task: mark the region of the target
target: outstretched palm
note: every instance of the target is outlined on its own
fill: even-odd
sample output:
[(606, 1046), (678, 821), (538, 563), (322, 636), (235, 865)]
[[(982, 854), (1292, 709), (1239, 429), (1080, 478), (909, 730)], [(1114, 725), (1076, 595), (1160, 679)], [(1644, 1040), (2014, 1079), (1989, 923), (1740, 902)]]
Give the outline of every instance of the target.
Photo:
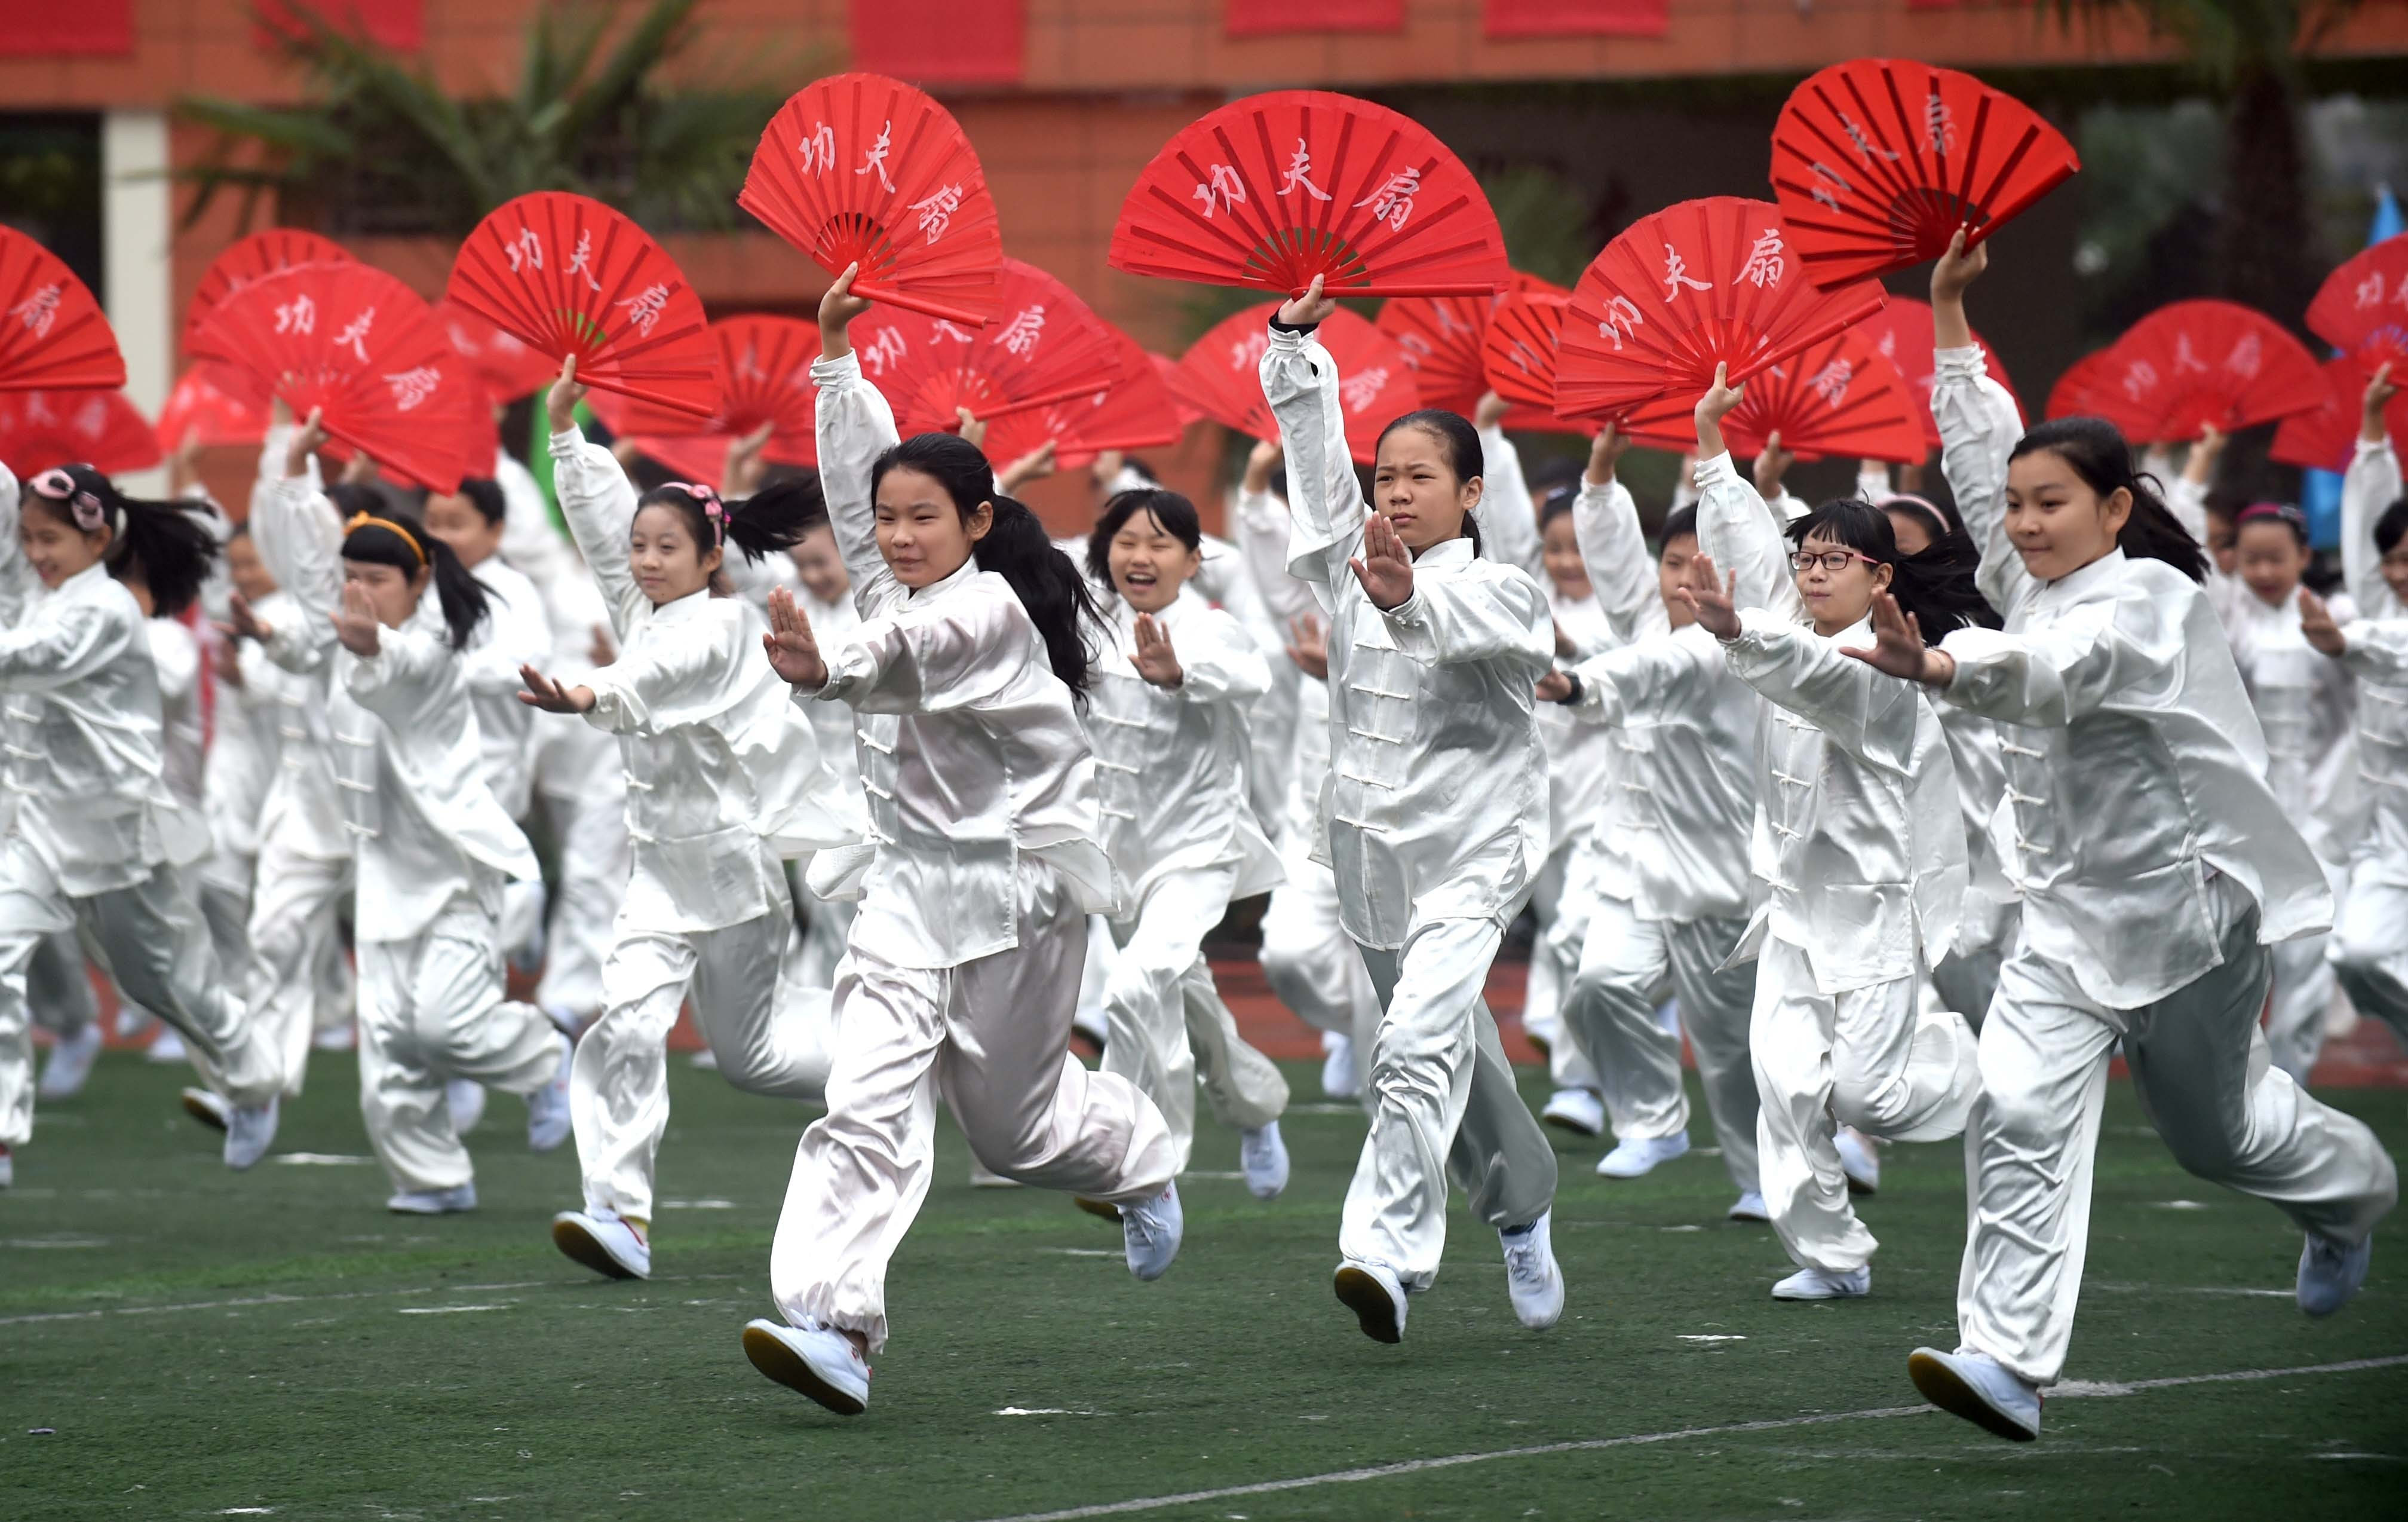
[(1688, 563), (1688, 581), (1674, 591), (1693, 611), (1699, 625), (1720, 639), (1735, 639), (1742, 630), (1735, 605), (1735, 575), (1726, 580), (1709, 554), (1698, 553)]
[(1944, 683), (1955, 668), (1953, 659), (1928, 648), (1914, 614), (1904, 612), (1894, 596), (1884, 591), (1875, 594), (1870, 611), (1876, 643), (1871, 650), (1842, 647), (1842, 653), (1859, 659), (1894, 677), (1936, 684)]
[(381, 625), (366, 588), (356, 582), (348, 582), (343, 585), (341, 608), (331, 614), (338, 642), (347, 650), (363, 659), (373, 658), (380, 653)]
[(1362, 555), (1350, 561), (1350, 567), (1371, 602), (1383, 610), (1394, 610), (1412, 596), (1414, 569), (1411, 556), (1389, 518), (1375, 513), (1365, 524)]
[(1178, 661), (1167, 630), (1151, 614), (1140, 614), (1135, 622), (1135, 652), (1131, 661), (1140, 676), (1149, 683), (1167, 688), (1178, 687), (1183, 681), (1183, 669)]
[(808, 619), (786, 588), (772, 590), (767, 607), (769, 628), (763, 640), (770, 663), (781, 678), (793, 685), (814, 689), (824, 686), (829, 675)]

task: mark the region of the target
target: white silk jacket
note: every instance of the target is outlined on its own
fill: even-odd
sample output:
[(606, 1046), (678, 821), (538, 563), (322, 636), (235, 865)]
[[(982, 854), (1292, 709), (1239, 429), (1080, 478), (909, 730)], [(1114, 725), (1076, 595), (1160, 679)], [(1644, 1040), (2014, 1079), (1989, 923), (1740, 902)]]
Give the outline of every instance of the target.
[[(327, 715), (333, 630), (325, 621), (294, 618), (270, 625), (277, 631), (271, 659), (287, 676), (276, 683), (279, 772), (269, 789), (259, 827), (263, 839), (273, 832), (297, 853), (320, 861), (350, 860), (352, 851), (337, 786)], [(283, 474), (292, 424), (268, 429), (251, 500), (251, 523), (255, 549), (280, 588), (291, 588), (302, 564), (338, 555), (342, 531), (330, 503), (319, 494), (314, 457), (306, 475), (288, 481)], [(280, 491), (294, 495), (287, 511), (278, 512), (271, 507)]]
[(813, 363), (821, 477), (834, 532), (851, 576), (860, 626), (822, 650), (830, 676), (817, 692), (793, 688), (795, 702), (847, 702), (859, 716), (860, 768), (868, 808), (868, 846), (813, 862), (811, 888), (826, 898), (861, 897), (853, 935), (897, 966), (949, 968), (1018, 946), (1019, 857), (1025, 853), (1054, 867), (1078, 912), (1115, 912), (1122, 893), (1106, 849), (1095, 759), (1069, 690), (1052, 671), (1043, 641), (1007, 580), (969, 560), (946, 579), (914, 591), (899, 584), (878, 552), (870, 480), (876, 457), (898, 440), (890, 408), (851, 355)]
[(205, 860), (211, 851), (211, 836), (202, 802), (208, 738), (202, 705), (202, 646), (194, 632), (179, 621), (153, 616), (145, 620), (147, 639), (158, 677), (162, 720), (162, 778), (176, 807), (164, 822), (169, 860), (178, 867), (192, 867)]
[(2052, 583), (2031, 578), (2007, 535), (2004, 493), (2009, 457), (2023, 430), (2011, 397), (1986, 376), (1980, 347), (1939, 351), (1932, 408), (1943, 439), (1942, 468), (1981, 554), (1982, 590), (2005, 617), (2004, 630), (1959, 629), (1942, 642), (1957, 668), (1942, 699), (2000, 720), (2008, 806), (1999, 815), (2003, 864), (2024, 901), (2023, 944), (2069, 974), (2104, 1008), (2131, 1009), (2156, 1001), (2220, 965), (2223, 925), (2211, 878), (2232, 876), (2261, 908), (2260, 940), (2270, 943), (2329, 928), (2333, 906), (2324, 869), (2266, 783), (2267, 747), (2214, 611), (2202, 589), (2173, 567), (2116, 551)]
[(1545, 596), (1522, 569), (1475, 556), (1468, 538), (1428, 547), (1414, 563), (1413, 594), (1391, 610), (1372, 605), (1347, 565), (1360, 553), (1369, 515), (1346, 447), (1336, 363), (1309, 334), (1272, 329), (1261, 366), (1262, 385), (1283, 432), (1295, 523), (1289, 555), (1290, 573), (1313, 583), (1328, 610), (1331, 771), (1322, 806), (1329, 860), (1339, 883), (1342, 927), (1362, 945), (1401, 948), (1420, 926), (1445, 919), (1499, 919), (1512, 912), (1549, 854), (1546, 760), (1533, 716), (1535, 682), (1549, 669), (1554, 643)]
[(2408, 648), (2408, 610), (2383, 578), (2373, 535), (2375, 520), (2403, 494), (2401, 467), (2389, 439), (2370, 444), (2361, 439), (2344, 482), (2342, 552), (2345, 582), (2358, 617), (2344, 629), (2349, 646), (2343, 661), (2358, 679), (2357, 725), (2358, 781), (2366, 810), (2353, 856), (2373, 881), (2408, 888), (2408, 671), (2401, 670), (2401, 653)]
[(489, 590), (489, 617), (476, 631), (462, 656), (480, 734), (480, 753), (487, 782), (497, 801), (515, 818), (526, 812), (530, 796), (534, 759), (534, 723), (539, 711), (520, 701), (523, 664), (543, 669), (553, 644), (547, 605), (533, 581), (494, 555), (470, 571)]
[(1699, 547), (1735, 579), (1742, 632), (1723, 644), (1729, 671), (1769, 700), (1759, 731), (1752, 869), (1771, 890), (1736, 956), (1752, 955), (1767, 932), (1803, 951), (1821, 993), (1833, 994), (1915, 975), (1954, 946), (1967, 875), (1967, 854), (1949, 748), (1935, 711), (1916, 683), (1893, 678), (1840, 652), (1873, 643), (1869, 618), (1828, 639), (1813, 631), (1788, 566), (1789, 544), (1768, 506), (1724, 453), (1698, 463)]
[[(203, 803), (221, 875), (211, 878), (221, 885), (247, 894), (251, 882), (245, 867), (260, 850), (260, 825), (269, 791), (280, 768), (281, 689), (289, 684), (310, 685), (277, 665), (257, 643), (244, 641), (235, 650), (241, 681), (218, 683), (214, 729), (204, 765)], [(262, 600), (253, 610), (272, 628), (291, 622), (298, 613), (291, 599), (280, 590)]]
[(630, 570), (629, 541), (638, 496), (612, 455), (571, 428), (550, 438), (560, 502), (584, 560), (603, 596), (619, 646), (618, 658), (583, 679), (596, 697), (585, 722), (620, 739), (633, 870), (621, 923), (648, 931), (677, 933), (718, 929), (786, 910), (789, 900), (781, 859), (857, 840), (858, 812), (824, 764), (808, 720), (794, 709), (760, 645), (758, 619), (738, 597), (716, 597), (707, 589), (655, 607)]

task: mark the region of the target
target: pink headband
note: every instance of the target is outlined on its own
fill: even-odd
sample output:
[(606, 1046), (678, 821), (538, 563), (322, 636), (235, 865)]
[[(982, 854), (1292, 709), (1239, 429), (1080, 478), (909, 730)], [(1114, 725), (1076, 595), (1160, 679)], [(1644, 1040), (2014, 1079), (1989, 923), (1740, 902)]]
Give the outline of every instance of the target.
[(86, 533), (98, 532), (109, 520), (105, 503), (95, 493), (79, 487), (73, 476), (64, 467), (54, 467), (36, 476), (28, 483), (36, 494), (47, 499), (67, 504), (74, 523), (79, 529)]
[(2304, 530), (2306, 526), (2305, 515), (2298, 509), (2288, 505), (2271, 502), (2258, 502), (2243, 509), (2236, 516), (2235, 524), (2272, 519), (2281, 521), (2297, 529)]
[(666, 483), (665, 488), (681, 491), (689, 495), (701, 506), (713, 532), (715, 548), (724, 548), (726, 528), (730, 519), (728, 510), (715, 491), (706, 485), (691, 482), (675, 481)]

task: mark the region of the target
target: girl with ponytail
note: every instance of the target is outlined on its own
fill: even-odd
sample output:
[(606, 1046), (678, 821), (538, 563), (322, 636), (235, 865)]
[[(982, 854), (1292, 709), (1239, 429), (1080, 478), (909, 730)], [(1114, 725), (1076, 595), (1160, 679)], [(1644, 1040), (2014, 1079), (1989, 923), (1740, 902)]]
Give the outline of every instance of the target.
[(1088, 1071), (1068, 1053), (1092, 911), (1117, 911), (1122, 893), (1104, 846), (1096, 769), (1078, 717), (1092, 680), (1082, 625), (1097, 616), (1084, 580), (1026, 508), (997, 492), (990, 464), (973, 444), (951, 434), (898, 438), (889, 404), (864, 378), (847, 330), (870, 303), (853, 294), (849, 269), (821, 301), (817, 432), (822, 489), (862, 624), (823, 649), (789, 592), (772, 593), (768, 659), (799, 705), (841, 700), (860, 714), (860, 766), (870, 806), (868, 842), (813, 863), (813, 891), (860, 900), (835, 994), (837, 1041), (824, 1115), (803, 1135), (771, 1256), (771, 1287), (781, 1319), (752, 1320), (741, 1341), (756, 1369), (842, 1414), (867, 1408), (867, 1356), (884, 1343), (886, 1264), (924, 1198), (933, 1149), (929, 1083), (943, 1094), (980, 1163), (1007, 1177), (1118, 1206), (1130, 1271), (1148, 1280), (1166, 1271), (1181, 1240), (1174, 1142), (1161, 1111), (1125, 1077)]
[(2007, 783), (1998, 835), (2013, 843), (2003, 866), (2022, 899), (2022, 939), (2003, 969), (1982, 1034), (1983, 1098), (1969, 1126), (1971, 1213), (1956, 1350), (1916, 1349), (1908, 1372), (1927, 1399), (2004, 1437), (2030, 1441), (2041, 1425), (2040, 1387), (2057, 1379), (2072, 1328), (2107, 1067), (2119, 1039), (2146, 1113), (2189, 1170), (2274, 1203), (2306, 1234), (2295, 1294), (2309, 1315), (2337, 1313), (2364, 1281), (2373, 1227), (2397, 1200), (2397, 1170), (2365, 1124), (2316, 1102), (2269, 1058), (2260, 1029), (2275, 944), (2328, 927), (2333, 909), (2324, 869), (2267, 783), (2268, 749), (2215, 614), (2200, 586), (2205, 563), (2109, 423), (2071, 418), (2024, 431), (2012, 398), (1986, 376), (1962, 298), (1989, 258), (1960, 233), (1931, 275), (1937, 351), (1932, 405), (1951, 491), (1981, 552), (1980, 581), (2005, 626), (1959, 628), (1932, 649), (1917, 621), (1889, 602), (1877, 607), (1869, 664), (2000, 723)]
[(195, 596), (216, 551), (215, 537), (180, 504), (130, 499), (88, 464), (48, 468), (23, 483), (0, 466), (0, 694), (8, 711), (6, 785), (15, 800), (14, 825), (0, 850), (0, 1185), (12, 1178), (11, 1151), (31, 1140), (34, 1088), (27, 989), (28, 967), (45, 937), (74, 928), (101, 948), (122, 992), (181, 1033), (196, 1067), (232, 1117), (223, 1155), (229, 1167), (249, 1168), (273, 1141), (279, 1069), (271, 1054), (252, 1040), (239, 1001), (226, 996), (193, 884), (170, 857), (168, 840), (178, 806), (163, 781), (163, 720), (158, 677), (139, 602), (120, 578), (139, 580), (161, 608), (179, 611)]
[(234, 627), (290, 670), (327, 669), (326, 721), (344, 830), (352, 843), (358, 958), (360, 1104), (370, 1142), (393, 1184), (390, 1211), (430, 1215), (475, 1209), (473, 1169), (447, 1100), (447, 1084), (466, 1081), (529, 1097), (528, 1144), (538, 1151), (555, 1148), (566, 1135), (569, 1041), (534, 1007), (506, 998), (499, 918), (505, 884), (538, 875), (532, 848), (488, 787), (464, 652), (490, 612), (488, 594), (440, 538), (363, 485), (314, 490), (306, 465), (325, 437), (314, 411), (292, 442), (288, 472), (255, 507), (263, 518), (253, 532), (280, 549), (282, 589), (296, 609), (290, 624), (267, 625), (245, 600), (234, 603)]
[(815, 499), (808, 482), (786, 482), (734, 503), (702, 483), (670, 482), (638, 495), (609, 450), (584, 440), (572, 413), (586, 392), (568, 359), (546, 401), (560, 507), (608, 607), (619, 657), (572, 684), (523, 668), (526, 704), (576, 716), (619, 739), (633, 866), (602, 974), (602, 1012), (578, 1041), (570, 1103), (583, 1179), (583, 1208), (556, 1215), (552, 1239), (565, 1255), (610, 1278), (649, 1277), (655, 1155), (668, 1117), (666, 1040), (687, 1001), (724, 1079), (744, 1091), (817, 1102), (827, 1078), (827, 994), (807, 987), (784, 861), (858, 840), (859, 806), (837, 788), (808, 723), (759, 654), (760, 615), (729, 594), (724, 570), (731, 552), (755, 561), (793, 545), (808, 525)]

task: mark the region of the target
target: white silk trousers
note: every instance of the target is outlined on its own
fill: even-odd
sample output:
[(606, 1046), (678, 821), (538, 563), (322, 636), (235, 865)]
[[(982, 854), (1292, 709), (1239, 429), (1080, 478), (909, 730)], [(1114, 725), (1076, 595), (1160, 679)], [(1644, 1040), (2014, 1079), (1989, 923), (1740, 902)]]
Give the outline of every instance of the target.
[(2272, 1062), (2304, 1088), (2325, 1041), (2327, 1020), (2337, 986), (2336, 969), (2328, 957), (2331, 936), (2320, 933), (2286, 941), (2270, 948), (2272, 970), (2271, 998), (2265, 1027)]
[(2227, 926), (2220, 966), (2150, 1006), (2117, 1012), (2094, 1003), (2066, 970), (2020, 949), (2006, 964), (1981, 1041), (1982, 1097), (1966, 1127), (1969, 1237), (1957, 1286), (1961, 1346), (1985, 1353), (2023, 1378), (2044, 1386), (2060, 1375), (2072, 1330), (2086, 1249), (2095, 1153), (2109, 1068), (2118, 1038), (2145, 1113), (2180, 1163), (2196, 1176), (2272, 1202), (2303, 1229), (2350, 1243), (2363, 1239), (2398, 1198), (2395, 1165), (2365, 1124), (2316, 1101), (2272, 1062), (2258, 1022), (2272, 960), (2258, 940), (2258, 913), (2251, 905)]
[(1928, 1142), (1959, 1133), (1979, 1093), (1978, 1041), (1961, 1015), (1921, 1010), (1916, 978), (1899, 978), (1834, 995), (1820, 994), (1803, 951), (1776, 937), (1768, 937), (1760, 953), (1749, 1041), (1760, 1102), (1757, 1124), (1759, 1185), (1776, 1232), (1795, 1263), (1833, 1272), (1850, 1271), (1868, 1263), (1878, 1243), (1852, 1210), (1834, 1140), (1835, 1126), (1845, 1125), (1885, 1140)]
[(1720, 969), (1746, 929), (1744, 918), (1670, 921), (1642, 919), (1627, 900), (1597, 898), (1566, 1011), (1567, 1026), (1596, 1056), (1617, 1103), (1617, 1139), (1668, 1139), (1685, 1132), (1690, 1113), (1681, 1070), (1682, 1039), (1657, 1022), (1656, 1009), (1667, 983), (1673, 989), (1696, 1056), (1709, 1112), (1727, 1170), (1741, 1193), (1757, 1189), (1757, 1083), (1750, 1058), (1749, 1034), (1757, 972), (1753, 964)]
[(1167, 873), (1148, 887), (1130, 918), (1111, 922), (1111, 933), (1119, 952), (1107, 979), (1103, 1002), (1107, 1032), (1102, 1070), (1127, 1079), (1160, 1109), (1172, 1134), (1176, 1171), (1185, 1171), (1192, 1153), (1199, 1069), (1214, 1116), (1224, 1126), (1241, 1130), (1266, 1126), (1283, 1114), (1290, 1096), (1285, 1080), (1272, 1062), (1242, 1039), (1200, 950), (1202, 937), (1224, 916), (1237, 875), (1233, 865), (1194, 871)]
[(717, 1060), (719, 1076), (742, 1091), (807, 1101), (820, 1100), (829, 1075), (828, 995), (807, 986), (801, 978), (801, 940), (789, 907), (781, 898), (769, 912), (729, 926), (708, 931), (652, 932), (624, 924), (602, 970), (603, 1012), (578, 1041), (569, 1093), (586, 1209), (652, 1222), (655, 1156), (669, 1116), (666, 1040), (690, 995), (695, 1024)]
[(1556, 1186), (1556, 1160), (1543, 1130), (1520, 1097), (1483, 990), (1502, 936), (1492, 920), (1439, 920), (1421, 926), (1402, 951), (1362, 947), (1360, 955), (1385, 1007), (1369, 1052), (1370, 1127), (1342, 1210), (1339, 1249), (1346, 1260), (1386, 1265), (1409, 1292), (1427, 1289), (1437, 1275), (1443, 1251), (1449, 1175), (1468, 1192), (1472, 1213), (1498, 1228), (1528, 1226), (1551, 1208)]
[(37, 943), (27, 968), (27, 998), (34, 1024), (62, 1036), (78, 1034), (98, 1017), (98, 1000), (87, 972), (85, 955), (78, 935), (71, 930), (48, 933)]
[(276, 1093), (280, 1076), (273, 1053), (258, 1041), (238, 1000), (227, 993), (187, 875), (164, 864), (134, 885), (86, 897), (69, 897), (38, 854), (18, 837), (0, 846), (0, 1145), (20, 1146), (30, 1141), (33, 1122), (34, 1070), (27, 984), (29, 965), (46, 937), (75, 930), (95, 948), (126, 998), (146, 1007), (184, 1036), (194, 1065), (210, 1087), (237, 1105), (262, 1105)]
[(1086, 1070), (1068, 1049), (1089, 929), (1050, 865), (1025, 854), (1020, 859), (1018, 945), (944, 969), (908, 968), (887, 961), (858, 935), (835, 985), (835, 1057), (826, 1086), (827, 1113), (805, 1130), (770, 1256), (771, 1292), (784, 1317), (863, 1333), (874, 1356), (889, 1336), (884, 1287), (887, 1265), (925, 1199), (933, 1161), (936, 1094), (940, 1090), (980, 1163), (1016, 1182), (1119, 1203), (1149, 1199), (1174, 1177), (1174, 1145), (1161, 1111), (1124, 1077)]
[(352, 868), (349, 858), (328, 858), (294, 849), (290, 837), (272, 830), (263, 842), (253, 886), (248, 928), (251, 955), (246, 992), (251, 1022), (280, 1064), (283, 1095), (297, 1098), (303, 1089), (310, 1043), (322, 998), (324, 960), (336, 932), (336, 908), (351, 883)]
[(1368, 1051), (1369, 1035), (1376, 1027), (1380, 1003), (1354, 944), (1341, 927), (1338, 886), (1330, 868), (1312, 860), (1307, 850), (1298, 845), (1283, 853), (1286, 880), (1272, 890), (1261, 924), (1260, 965), (1273, 992), (1286, 1007), (1314, 1028), (1356, 1039), (1358, 1050)]
[(2331, 955), (2337, 979), (2359, 1013), (2384, 1019), (2404, 1045), (2408, 1045), (2408, 887), (2378, 879), (2372, 861), (2359, 861), (2332, 937)]
[[(558, 876), (549, 906), (544, 969), (535, 995), (538, 1005), (590, 1020), (604, 1002), (603, 967), (614, 943), (616, 913), (626, 894), (631, 869), (631, 846), (625, 825), (624, 791), (614, 788), (603, 796), (574, 797), (546, 791), (542, 796), (559, 843)], [(614, 767), (607, 774), (614, 783), (621, 777)]]
[(504, 963), (496, 913), (466, 897), (444, 909), (423, 933), (402, 941), (361, 941), (358, 1005), (360, 1103), (371, 1145), (398, 1191), (435, 1191), (454, 1188), (473, 1180), (471, 1157), (456, 1134), (446, 1098), (447, 1083), (463, 1079), (514, 1094), (530, 1094), (557, 1078), (561, 1055), (559, 1031), (536, 1007), (506, 998)]

